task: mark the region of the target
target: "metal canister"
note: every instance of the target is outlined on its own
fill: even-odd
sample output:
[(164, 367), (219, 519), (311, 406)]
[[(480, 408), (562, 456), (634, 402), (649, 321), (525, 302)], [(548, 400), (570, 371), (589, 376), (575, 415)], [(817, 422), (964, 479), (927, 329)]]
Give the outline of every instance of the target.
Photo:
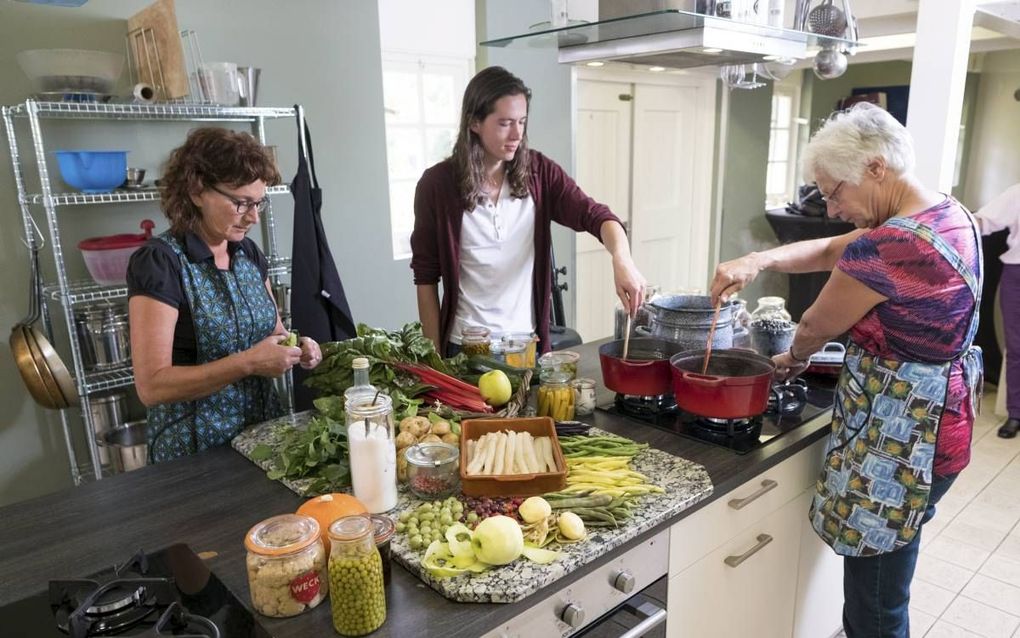
[(123, 425), (127, 419), (127, 395), (122, 392), (113, 392), (113, 393), (91, 397), (89, 401), (89, 408), (92, 420), (95, 437), (100, 444), (98, 448), (100, 463), (107, 466), (114, 461), (105, 443), (104, 437), (105, 433)]

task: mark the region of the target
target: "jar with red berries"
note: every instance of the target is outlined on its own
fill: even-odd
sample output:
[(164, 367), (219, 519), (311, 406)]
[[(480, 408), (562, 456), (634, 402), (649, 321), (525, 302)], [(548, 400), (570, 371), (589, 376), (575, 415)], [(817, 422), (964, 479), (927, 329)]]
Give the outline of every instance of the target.
[(407, 462), (408, 486), (414, 495), (424, 500), (434, 500), (444, 498), (453, 493), (458, 488), (459, 450), (454, 445), (438, 442), (426, 442), (410, 446), (404, 452)]

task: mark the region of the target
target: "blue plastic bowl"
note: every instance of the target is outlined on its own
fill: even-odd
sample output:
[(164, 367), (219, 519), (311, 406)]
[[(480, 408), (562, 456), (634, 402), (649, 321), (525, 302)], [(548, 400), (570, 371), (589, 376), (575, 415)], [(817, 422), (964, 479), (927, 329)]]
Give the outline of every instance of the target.
[(60, 171), (63, 181), (75, 189), (87, 193), (103, 193), (110, 192), (125, 182), (127, 163), (127, 151), (66, 151), (56, 151)]

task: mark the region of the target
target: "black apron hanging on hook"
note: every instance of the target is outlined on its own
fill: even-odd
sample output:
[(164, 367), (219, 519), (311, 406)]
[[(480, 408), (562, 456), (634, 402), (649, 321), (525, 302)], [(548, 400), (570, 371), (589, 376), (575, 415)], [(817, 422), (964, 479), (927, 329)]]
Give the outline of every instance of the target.
[[(292, 255), (291, 298), (292, 329), (321, 343), (344, 340), (356, 336), (356, 325), (323, 227), (321, 215), (322, 195), (314, 168), (314, 157), (307, 123), (298, 117), (299, 147), (306, 152), (299, 152), (298, 170), (290, 186), (295, 201)], [(302, 384), (308, 373), (299, 367), (294, 367), (295, 410), (304, 410), (312, 407), (313, 392)]]

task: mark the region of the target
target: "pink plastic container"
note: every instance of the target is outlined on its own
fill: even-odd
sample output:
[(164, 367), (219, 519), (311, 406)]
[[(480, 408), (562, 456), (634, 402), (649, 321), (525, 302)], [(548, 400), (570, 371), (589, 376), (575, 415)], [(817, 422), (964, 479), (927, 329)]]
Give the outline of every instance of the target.
[(125, 285), (127, 269), (131, 255), (150, 238), (154, 224), (151, 220), (145, 219), (140, 224), (144, 234), (122, 234), (92, 238), (80, 241), (78, 247), (81, 251), (89, 274), (99, 285)]

